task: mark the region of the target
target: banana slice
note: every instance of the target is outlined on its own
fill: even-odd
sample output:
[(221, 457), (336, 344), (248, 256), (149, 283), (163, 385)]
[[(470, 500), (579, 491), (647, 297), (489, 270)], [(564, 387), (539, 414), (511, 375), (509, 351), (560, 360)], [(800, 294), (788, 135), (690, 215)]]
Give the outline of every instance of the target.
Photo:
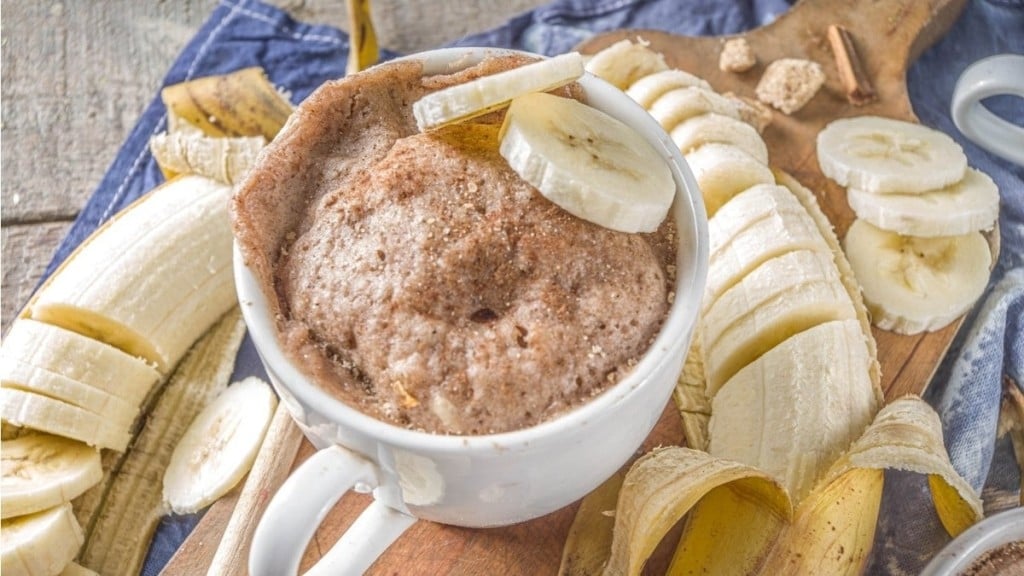
[(716, 394), (712, 403), (709, 451), (711, 455), (737, 461), (771, 473), (786, 487), (795, 504), (802, 501), (825, 471), (867, 429), (879, 407), (869, 375), (870, 357), (859, 323), (854, 319), (824, 323), (794, 335), (736, 373)]
[(629, 86), (625, 93), (644, 108), (648, 110), (656, 100), (669, 91), (680, 88), (695, 87), (711, 90), (711, 86), (704, 80), (690, 73), (677, 69), (668, 69), (646, 75), (638, 79)]
[(139, 408), (108, 392), (51, 372), (30, 365), (24, 362), (5, 357), (0, 359), (0, 387), (24, 390), (46, 396), (69, 403), (111, 420), (129, 425), (133, 422), (138, 414)]
[(542, 195), (574, 215), (605, 227), (624, 232), (650, 232), (655, 230), (667, 215), (675, 194), (675, 183), (663, 156), (633, 129), (603, 112), (574, 100), (541, 93), (533, 93), (515, 99), (510, 106), (501, 129), (500, 153), (520, 176), (539, 190)]
[[(722, 294), (767, 260), (798, 250), (816, 251), (831, 257), (831, 250), (812, 219), (787, 190), (776, 185), (758, 185), (741, 193), (723, 207), (709, 223), (709, 237), (715, 238), (710, 243), (711, 254), (703, 304), (705, 310), (714, 304)], [(731, 229), (736, 231), (727, 238), (724, 229)]]
[(708, 216), (713, 217), (718, 210), (735, 195), (751, 187), (762, 184), (775, 184), (775, 178), (771, 170), (764, 164), (738, 147), (726, 144), (708, 143), (687, 154), (685, 158), (698, 184), (703, 196)]
[(988, 282), (992, 258), (988, 243), (980, 232), (948, 237), (925, 238), (901, 235), (879, 229), (865, 220), (856, 219), (848, 230), (843, 246), (856, 277), (863, 289), (864, 300), (871, 313), (873, 323), (880, 328), (903, 334), (912, 334), (940, 329), (967, 312), (983, 292)]
[(800, 250), (768, 260), (727, 291), (707, 310), (701, 325), (708, 395), (713, 398), (724, 383), (742, 368), (790, 336), (827, 321), (856, 319), (856, 311), (840, 280), (838, 271), (830, 255), (819, 252)]
[(99, 339), (130, 354), (140, 356), (165, 373), (178, 362), (190, 345), (236, 302), (231, 266), (232, 238), (229, 209), (230, 187), (199, 176), (183, 176), (160, 186), (121, 212), (84, 242), (47, 281), (29, 305), (29, 317)]
[(503, 107), (515, 97), (534, 92), (543, 92), (565, 85), (581, 77), (584, 72), (582, 56), (577, 51), (550, 58), (453, 86), (426, 95), (413, 103), (413, 114), (421, 131), (426, 131), (469, 119)]
[(962, 179), (967, 166), (966, 156), (960, 146), (946, 134), (919, 124), (874, 116), (860, 116), (833, 121), (818, 134), (816, 142), (818, 161), (822, 172), (842, 186), (877, 193), (916, 193), (943, 188)]
[(0, 483), (0, 511), (4, 519), (38, 512), (70, 501), (101, 480), (103, 473), (99, 452), (81, 443), (65, 438), (43, 434), (29, 434), (16, 439), (3, 442), (0, 454), (2, 461), (2, 479)]
[(192, 513), (206, 507), (225, 494), (247, 473), (255, 458), (277, 405), (277, 399), (270, 386), (258, 378), (251, 377), (230, 386), (197, 415), (181, 438), (172, 455), (163, 479), (163, 496), (174, 512), (179, 514)]
[(991, 178), (982, 172), (968, 167), (963, 179), (945, 188), (916, 194), (875, 194), (854, 188), (847, 189), (847, 199), (851, 208), (857, 215), (881, 229), (909, 236), (931, 237), (961, 235), (993, 228), (998, 217), (1000, 197), (998, 188)]
[(719, 143), (732, 145), (746, 152), (763, 164), (768, 165), (768, 147), (755, 128), (747, 123), (729, 116), (713, 113), (707, 113), (685, 120), (671, 130), (671, 138), (681, 151), (685, 155), (707, 143)]
[(709, 89), (697, 87), (688, 87), (671, 90), (661, 96), (651, 104), (648, 111), (666, 131), (670, 132), (680, 123), (690, 118), (707, 113), (714, 113), (740, 120), (739, 108), (736, 102)]
[(593, 55), (585, 64), (586, 71), (597, 76), (623, 90), (627, 88), (641, 78), (657, 72), (669, 69), (662, 54), (649, 49), (643, 41), (633, 42), (627, 39), (615, 43)]
[(73, 560), (83, 542), (83, 535), (80, 527), (72, 512), (71, 504), (64, 504), (38, 513), (3, 520), (0, 530), (3, 535), (0, 551), (0, 571), (6, 576), (24, 576), (57, 575)]
[(131, 438), (131, 424), (108, 419), (79, 407), (49, 397), (11, 388), (0, 388), (0, 418), (9, 423), (74, 439), (96, 447), (124, 451)]
[(133, 406), (138, 406), (161, 377), (156, 369), (141, 359), (101, 342), (60, 327), (25, 318), (19, 318), (13, 323), (0, 351), (4, 362), (15, 360), (35, 368), (73, 380), (118, 397)]

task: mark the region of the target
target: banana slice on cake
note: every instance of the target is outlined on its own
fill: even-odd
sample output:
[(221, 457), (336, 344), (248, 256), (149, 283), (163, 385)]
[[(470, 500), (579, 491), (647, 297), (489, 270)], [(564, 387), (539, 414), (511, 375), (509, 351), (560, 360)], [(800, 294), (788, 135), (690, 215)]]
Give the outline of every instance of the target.
[(832, 121), (817, 135), (816, 144), (819, 165), (824, 174), (842, 186), (874, 193), (918, 193), (943, 188), (962, 179), (967, 167), (966, 157), (960, 146), (946, 134), (919, 124), (874, 116), (860, 116)]
[(718, 210), (735, 195), (751, 187), (762, 184), (775, 184), (775, 177), (769, 167), (738, 147), (728, 144), (708, 143), (687, 154), (685, 158), (702, 193), (708, 216), (713, 217)]
[(0, 507), (3, 519), (34, 513), (69, 502), (100, 481), (103, 474), (99, 451), (84, 444), (65, 438), (43, 434), (28, 434), (13, 440), (4, 441), (0, 453), (2, 460), (2, 479), (0, 483)]
[(58, 574), (73, 560), (84, 540), (82, 530), (74, 515), (70, 504), (65, 504), (37, 513), (3, 520), (1, 530), (3, 535), (0, 556), (0, 572), (6, 576), (33, 576)]
[(515, 97), (534, 92), (548, 91), (576, 80), (584, 74), (583, 58), (579, 53), (572, 52), (525, 65), (447, 88), (426, 95), (413, 103), (413, 114), (421, 131), (426, 131), (469, 119), (503, 107)]
[(872, 322), (880, 328), (904, 334), (910, 334), (940, 329), (968, 311), (983, 292), (988, 282), (992, 259), (989, 244), (979, 231), (963, 235), (928, 238), (901, 235), (880, 229), (862, 219), (856, 219), (847, 232), (843, 246), (854, 273), (863, 290), (864, 300), (872, 315)]
[(857, 215), (879, 228), (904, 235), (930, 237), (962, 235), (972, 232), (992, 229), (998, 217), (1000, 197), (998, 188), (991, 178), (978, 170), (968, 168), (963, 179), (945, 188), (912, 194), (877, 194), (854, 188), (847, 189), (847, 199), (851, 208)]
[(605, 113), (575, 100), (542, 93), (533, 93), (514, 99), (507, 112), (500, 134), (500, 153), (520, 176), (535, 187), (547, 198), (572, 214), (605, 227), (624, 232), (653, 232), (667, 215), (675, 194), (675, 182), (663, 156), (632, 128)]
[(869, 374), (871, 359), (860, 324), (855, 320), (827, 322), (810, 328), (787, 339), (736, 373), (717, 393), (713, 399), (709, 429), (709, 454), (757, 467), (780, 479), (795, 502), (802, 501), (826, 470), (868, 427), (879, 407)]
[(679, 69), (669, 69), (645, 75), (634, 81), (626, 91), (627, 95), (647, 110), (658, 99), (666, 93), (672, 90), (681, 88), (696, 87), (711, 90), (711, 86), (704, 80), (694, 75)]
[(669, 69), (662, 54), (649, 49), (643, 41), (634, 43), (627, 38), (611, 45), (593, 55), (585, 64), (586, 71), (599, 77), (621, 89), (625, 90), (638, 80), (651, 74)]
[(766, 261), (721, 295), (703, 317), (701, 328), (708, 396), (713, 398), (724, 384), (738, 371), (787, 338), (815, 325), (834, 320), (856, 319), (855, 308), (839, 277), (839, 273), (830, 254), (800, 249)]
[(189, 426), (175, 448), (163, 478), (163, 497), (173, 511), (180, 514), (193, 513), (209, 505), (232, 489), (251, 467), (277, 406), (277, 399), (270, 386), (258, 378), (251, 377), (230, 386), (200, 412)]

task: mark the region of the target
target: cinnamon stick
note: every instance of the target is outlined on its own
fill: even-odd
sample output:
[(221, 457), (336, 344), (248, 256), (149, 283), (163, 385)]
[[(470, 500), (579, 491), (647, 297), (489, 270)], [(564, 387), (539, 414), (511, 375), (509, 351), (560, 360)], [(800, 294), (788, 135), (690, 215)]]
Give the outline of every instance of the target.
[(837, 25), (829, 25), (827, 32), (827, 36), (833, 51), (840, 80), (845, 90), (849, 102), (856, 106), (860, 106), (876, 99), (877, 95), (864, 69), (863, 64), (856, 51), (852, 36), (845, 28)]

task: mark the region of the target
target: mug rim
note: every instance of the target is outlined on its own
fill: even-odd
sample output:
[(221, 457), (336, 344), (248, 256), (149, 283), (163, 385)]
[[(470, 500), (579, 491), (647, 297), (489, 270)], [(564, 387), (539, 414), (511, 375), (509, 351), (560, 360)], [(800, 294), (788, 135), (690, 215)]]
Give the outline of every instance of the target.
[[(605, 111), (634, 128), (663, 156), (673, 175), (677, 190), (668, 216), (677, 220), (677, 273), (674, 286), (675, 296), (655, 339), (627, 375), (592, 398), (532, 426), (492, 434), (476, 435), (434, 433), (406, 428), (370, 416), (324, 390), (300, 370), (280, 345), (278, 330), (269, 312), (266, 297), (252, 272), (245, 263), (237, 239), (233, 242), (233, 265), (236, 289), (243, 317), (258, 354), (266, 369), (279, 377), (279, 383), (308, 410), (315, 411), (332, 422), (357, 430), (380, 441), (411, 450), (453, 453), (479, 449), (504, 450), (526, 447), (544, 439), (561, 437), (570, 429), (585, 424), (650, 384), (650, 376), (673, 359), (673, 350), (685, 355), (692, 338), (705, 285), (708, 265), (708, 235), (706, 211), (696, 181), (678, 148), (652, 117), (622, 91), (588, 72), (578, 80), (590, 106), (595, 99), (618, 110)], [(539, 55), (521, 51), (487, 47), (439, 48), (402, 57), (396, 60), (421, 59), (425, 66), (459, 64), (471, 65), (488, 56), (506, 54)], [(683, 230), (691, 231), (684, 239)]]

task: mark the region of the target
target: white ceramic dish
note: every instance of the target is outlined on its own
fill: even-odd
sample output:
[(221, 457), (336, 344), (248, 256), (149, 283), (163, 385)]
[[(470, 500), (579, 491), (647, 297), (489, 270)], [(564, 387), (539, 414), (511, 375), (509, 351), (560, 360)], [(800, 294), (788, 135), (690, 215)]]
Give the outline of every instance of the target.
[[(249, 569), (254, 576), (295, 574), (305, 547), (324, 515), (348, 489), (374, 492), (375, 501), (310, 573), (359, 574), (417, 518), (466, 527), (507, 525), (539, 517), (569, 504), (585, 495), (618, 469), (642, 443), (659, 418), (680, 373), (696, 320), (707, 270), (707, 222), (699, 190), (676, 146), (650, 115), (619, 90), (590, 74), (580, 80), (589, 104), (633, 126), (662, 154), (676, 181), (677, 193), (670, 214), (677, 223), (678, 248), (676, 297), (657, 340), (628, 376), (587, 404), (550, 421), (523, 430), (488, 436), (441, 436), (412, 431), (378, 421), (349, 407), (317, 387), (289, 360), (279, 346), (263, 293), (236, 248), (236, 283), (242, 311), (257, 350), (281, 399), (310, 441), (321, 449), (293, 474), (273, 499), (254, 535)], [(444, 49), (413, 56), (422, 59), (427, 74), (469, 66), (500, 49)]]
[(1024, 540), (1024, 508), (1020, 507), (995, 514), (979, 522), (961, 534), (942, 550), (924, 569), (920, 576), (957, 576), (967, 569), (977, 559), (986, 552), (1001, 545), (1011, 542)]

